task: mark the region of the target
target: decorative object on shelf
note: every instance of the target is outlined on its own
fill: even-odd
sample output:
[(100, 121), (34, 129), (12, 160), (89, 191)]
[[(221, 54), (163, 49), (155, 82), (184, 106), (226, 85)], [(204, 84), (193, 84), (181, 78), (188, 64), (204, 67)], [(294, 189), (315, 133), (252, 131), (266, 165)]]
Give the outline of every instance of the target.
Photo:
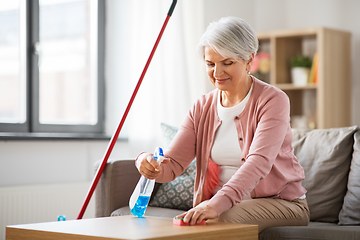
[(308, 124), (308, 120), (306, 116), (304, 115), (296, 115), (291, 117), (291, 128), (296, 129), (301, 129), (305, 130), (309, 129)]
[(316, 114), (317, 116), (316, 110), (313, 114), (312, 111), (309, 109), (307, 109), (307, 114), (308, 124), (308, 128), (311, 129), (316, 129)]
[(312, 65), (309, 78), (309, 83), (315, 83), (315, 85), (318, 81), (318, 55), (316, 51), (313, 58), (313, 60)]
[(255, 55), (252, 66), (250, 72), (253, 75), (257, 78), (263, 80), (264, 75), (268, 74), (270, 71), (270, 54), (267, 52), (259, 52), (259, 53)]
[(298, 54), (290, 59), (291, 69), (292, 83), (297, 86), (303, 86), (307, 84), (312, 63), (310, 58), (309, 57)]
[(316, 129), (316, 112), (314, 113), (309, 109), (306, 110), (306, 115), (295, 115), (291, 116), (290, 123), (292, 128), (299, 129), (309, 130), (312, 129)]

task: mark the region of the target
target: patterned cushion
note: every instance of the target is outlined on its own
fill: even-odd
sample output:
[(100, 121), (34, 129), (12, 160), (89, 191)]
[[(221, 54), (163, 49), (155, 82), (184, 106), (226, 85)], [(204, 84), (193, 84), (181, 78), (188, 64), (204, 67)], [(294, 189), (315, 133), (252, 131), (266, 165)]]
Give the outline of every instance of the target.
[(186, 169), (183, 173), (174, 180), (170, 182), (162, 184), (157, 191), (148, 206), (156, 207), (160, 207), (176, 209), (188, 211), (191, 207), (192, 209), (193, 201), (194, 182), (196, 171), (196, 160), (193, 160), (192, 162)]
[[(189, 166), (185, 170), (181, 175), (171, 182), (165, 183), (160, 186), (156, 192), (154, 196), (152, 196), (149, 206), (156, 207), (170, 208), (174, 209), (185, 210), (189, 210), (191, 207), (192, 209), (193, 199), (194, 184), (196, 172), (196, 160), (193, 160)], [(163, 146), (166, 150), (172, 140), (175, 136), (178, 130), (178, 128), (162, 123), (161, 126), (163, 138)]]

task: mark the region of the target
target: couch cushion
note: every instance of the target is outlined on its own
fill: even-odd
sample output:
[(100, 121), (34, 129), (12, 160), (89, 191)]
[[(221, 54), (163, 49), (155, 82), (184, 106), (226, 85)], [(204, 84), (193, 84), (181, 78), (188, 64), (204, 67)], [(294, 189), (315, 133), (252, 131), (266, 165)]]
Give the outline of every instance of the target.
[(358, 130), (354, 136), (354, 146), (349, 176), (348, 179), (347, 192), (345, 196), (343, 205), (339, 215), (339, 225), (360, 225), (360, 133)]
[(312, 240), (340, 240), (338, 239), (355, 240), (360, 239), (360, 226), (339, 226), (334, 223), (310, 222), (308, 226), (296, 226), (276, 227), (270, 228), (263, 231), (259, 235), (259, 240), (303, 240), (307, 239)]
[(355, 125), (354, 127), (327, 129), (317, 129), (309, 131), (303, 130), (297, 130), (293, 129), (293, 142), (294, 152), (305, 171), (305, 179), (302, 184), (307, 190), (307, 199), (310, 211), (310, 217), (311, 221), (333, 222), (338, 222), (338, 216), (343, 204), (343, 199), (345, 195), (349, 169), (351, 158), (353, 142), (353, 135), (357, 128)]
[(193, 197), (194, 185), (196, 170), (196, 160), (193, 160), (191, 164), (187, 167), (183, 173), (174, 180), (170, 182), (161, 184), (161, 185), (152, 198), (149, 204), (149, 206), (155, 207), (159, 207), (175, 209), (184, 210), (189, 210), (193, 205)]

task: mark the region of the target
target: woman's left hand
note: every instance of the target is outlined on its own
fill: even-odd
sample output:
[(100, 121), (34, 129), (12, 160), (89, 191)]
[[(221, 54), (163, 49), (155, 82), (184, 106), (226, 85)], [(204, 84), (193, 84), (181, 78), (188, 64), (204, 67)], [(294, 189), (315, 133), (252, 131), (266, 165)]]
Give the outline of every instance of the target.
[(201, 204), (194, 208), (193, 208), (186, 212), (175, 217), (178, 218), (183, 218), (183, 220), (185, 223), (189, 223), (191, 225), (195, 225), (195, 223), (199, 223), (203, 220), (213, 219), (218, 217), (218, 213), (211, 207), (206, 205), (201, 205)]

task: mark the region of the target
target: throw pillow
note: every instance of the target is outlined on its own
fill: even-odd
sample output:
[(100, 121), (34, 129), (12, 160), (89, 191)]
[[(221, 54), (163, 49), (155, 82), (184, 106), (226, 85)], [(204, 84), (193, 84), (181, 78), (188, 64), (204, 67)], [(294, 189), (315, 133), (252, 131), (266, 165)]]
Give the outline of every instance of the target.
[(345, 128), (321, 129), (317, 129), (309, 131), (303, 130), (293, 130), (293, 142), (294, 152), (305, 171), (305, 178), (302, 185), (307, 189), (307, 200), (310, 211), (310, 220), (322, 222), (338, 222), (338, 216), (341, 209), (346, 191), (347, 179), (350, 165), (353, 143), (353, 135), (357, 128), (356, 126)]
[(183, 173), (174, 180), (170, 182), (161, 184), (161, 185), (153, 197), (149, 204), (149, 206), (155, 207), (159, 207), (175, 209), (184, 210), (186, 211), (193, 207), (193, 199), (194, 183), (196, 171), (196, 160), (193, 160)]
[(358, 130), (354, 136), (354, 146), (352, 159), (351, 163), (349, 176), (348, 179), (347, 192), (345, 196), (343, 205), (339, 215), (339, 225), (360, 225), (360, 133)]
[[(170, 208), (174, 209), (185, 210), (189, 210), (193, 205), (193, 198), (194, 184), (196, 172), (196, 159), (191, 162), (191, 163), (185, 170), (181, 175), (171, 182), (161, 184), (154, 193), (150, 201), (149, 206), (156, 207)], [(166, 149), (169, 145), (176, 134), (178, 130), (178, 128), (168, 125), (164, 123), (161, 123), (162, 134), (163, 138), (163, 147)]]
[(178, 131), (178, 128), (176, 127), (171, 126), (164, 123), (161, 123), (161, 127), (163, 142), (163, 148), (166, 149), (170, 144), (173, 139)]

